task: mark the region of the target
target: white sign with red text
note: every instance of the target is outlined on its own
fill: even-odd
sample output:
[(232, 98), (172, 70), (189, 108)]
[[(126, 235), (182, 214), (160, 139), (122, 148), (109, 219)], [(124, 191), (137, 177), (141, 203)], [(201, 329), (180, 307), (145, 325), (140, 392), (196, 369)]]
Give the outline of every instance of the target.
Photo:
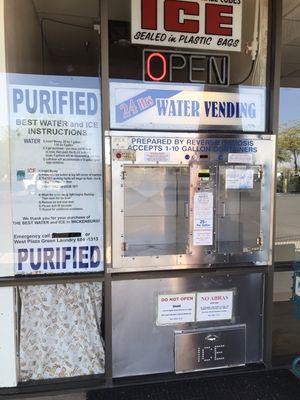
[(197, 304), (196, 321), (199, 322), (211, 321), (226, 320), (231, 320), (233, 316), (233, 291), (219, 291), (217, 292), (205, 292), (197, 293)]
[(216, 50), (237, 51), (241, 51), (242, 2), (242, 0), (131, 0), (131, 42), (138, 44), (187, 48)]
[(195, 322), (195, 307), (196, 293), (186, 293), (182, 294), (160, 295), (158, 296), (157, 311), (157, 325), (164, 325), (171, 324), (186, 323)]

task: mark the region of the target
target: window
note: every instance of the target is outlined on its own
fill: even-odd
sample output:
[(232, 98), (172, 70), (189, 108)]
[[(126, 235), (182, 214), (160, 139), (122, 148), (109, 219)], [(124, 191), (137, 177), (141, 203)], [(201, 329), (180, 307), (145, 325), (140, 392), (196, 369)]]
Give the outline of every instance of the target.
[(300, 115), (298, 106), (300, 99), (300, 37), (299, 33), (300, 19), (300, 2), (283, 1), (282, 58), (281, 80), (280, 99), (279, 124), (278, 151), (277, 196), (276, 221), (276, 238), (275, 261), (292, 261), (300, 259), (300, 178), (299, 163), (300, 141)]

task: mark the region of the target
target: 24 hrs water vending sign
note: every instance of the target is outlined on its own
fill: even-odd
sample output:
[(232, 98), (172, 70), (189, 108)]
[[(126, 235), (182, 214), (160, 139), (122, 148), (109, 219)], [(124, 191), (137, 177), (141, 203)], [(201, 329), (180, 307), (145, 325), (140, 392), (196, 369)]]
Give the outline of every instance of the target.
[(205, 91), (204, 86), (194, 85), (145, 83), (116, 80), (110, 82), (110, 93), (111, 129), (131, 129), (180, 130), (195, 131), (209, 127), (229, 127), (247, 131), (263, 131), (265, 127), (265, 89), (261, 87), (240, 87), (238, 92)]
[(9, 89), (10, 111), (11, 166), (13, 229), (16, 274), (41, 274), (102, 271), (103, 267), (103, 246), (102, 185), (100, 92), (97, 88), (97, 79), (66, 77), (18, 75), (11, 75)]
[(131, 7), (132, 18), (131, 19), (132, 43), (156, 45), (161, 46), (215, 50), (241, 51), (242, 0), (131, 0)]

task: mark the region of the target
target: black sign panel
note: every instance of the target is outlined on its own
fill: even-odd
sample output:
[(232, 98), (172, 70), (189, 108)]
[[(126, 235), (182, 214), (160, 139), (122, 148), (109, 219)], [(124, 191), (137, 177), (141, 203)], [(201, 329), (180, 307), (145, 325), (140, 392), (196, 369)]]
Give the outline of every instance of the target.
[(245, 365), (246, 339), (246, 325), (238, 325), (234, 326), (199, 330), (177, 333), (175, 335), (175, 369), (176, 373), (213, 369)]
[(185, 83), (192, 83), (222, 86), (228, 86), (230, 83), (229, 78), (230, 60), (228, 55), (223, 55), (181, 52), (169, 51), (143, 50), (143, 80), (149, 82), (149, 81), (156, 82)]

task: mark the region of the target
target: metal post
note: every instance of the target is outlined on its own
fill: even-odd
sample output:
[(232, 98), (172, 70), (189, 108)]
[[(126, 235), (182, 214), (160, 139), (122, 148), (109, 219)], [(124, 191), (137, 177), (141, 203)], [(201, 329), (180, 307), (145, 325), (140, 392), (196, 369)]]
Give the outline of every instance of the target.
[[(99, 0), (100, 4), (100, 21), (101, 65), (101, 83), (102, 105), (102, 140), (103, 150), (102, 154), (103, 158), (103, 176), (104, 222), (104, 264), (106, 267), (111, 264), (111, 253), (109, 249), (111, 248), (111, 225), (110, 221), (111, 217), (110, 201), (105, 201), (110, 192), (110, 169), (105, 160), (106, 149), (105, 148), (108, 144), (105, 140), (105, 134), (109, 129), (110, 126), (109, 121), (109, 51), (108, 28), (108, 0)], [(111, 305), (111, 277), (105, 268), (104, 297), (104, 312), (105, 362), (105, 368), (106, 384), (109, 385), (112, 379), (112, 328)]]
[[(278, 122), (279, 99), (280, 81), (281, 59), (281, 47), (282, 25), (282, 0), (272, 0), (270, 3), (270, 29), (269, 40), (271, 52), (269, 59), (270, 66), (269, 71), (269, 78), (268, 83), (270, 90), (270, 97), (268, 117), (269, 131), (276, 135), (278, 134)], [(272, 330), (273, 308), (273, 291), (274, 269), (275, 232), (276, 230), (276, 194), (277, 162), (277, 152), (276, 150), (274, 159), (273, 205), (271, 203), (273, 219), (273, 226), (271, 227), (272, 243), (272, 264), (269, 268), (266, 277), (265, 310), (264, 349), (264, 362), (267, 367), (271, 367), (272, 363)]]

